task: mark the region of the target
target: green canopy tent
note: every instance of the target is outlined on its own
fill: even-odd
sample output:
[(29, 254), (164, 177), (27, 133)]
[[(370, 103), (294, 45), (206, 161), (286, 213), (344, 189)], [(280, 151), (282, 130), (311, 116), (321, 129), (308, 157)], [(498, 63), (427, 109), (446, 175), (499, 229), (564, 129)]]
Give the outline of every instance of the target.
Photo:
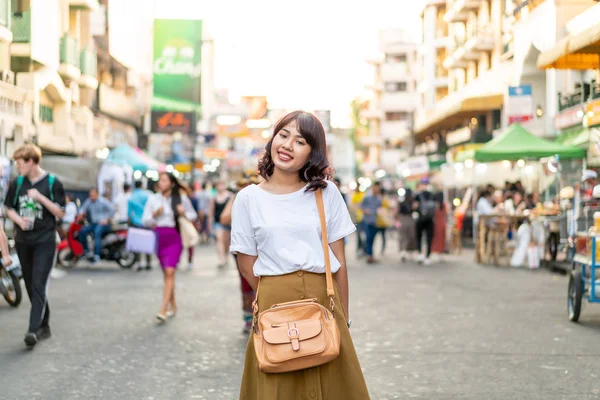
[(489, 162), (506, 160), (513, 161), (521, 159), (537, 159), (557, 155), (562, 159), (583, 159), (586, 155), (585, 149), (569, 146), (539, 138), (518, 124), (513, 124), (502, 134), (489, 142), (475, 152), (475, 160), (479, 162)]

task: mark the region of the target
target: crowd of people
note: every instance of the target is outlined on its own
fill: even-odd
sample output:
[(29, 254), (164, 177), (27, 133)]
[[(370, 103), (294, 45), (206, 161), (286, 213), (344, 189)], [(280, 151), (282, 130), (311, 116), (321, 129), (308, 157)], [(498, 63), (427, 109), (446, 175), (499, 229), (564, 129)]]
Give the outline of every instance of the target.
[(400, 259), (405, 262), (410, 256), (415, 257), (418, 262), (428, 264), (432, 262), (432, 253), (440, 257), (446, 250), (448, 208), (445, 204), (443, 194), (432, 192), (427, 179), (422, 179), (414, 192), (410, 189), (404, 189), (404, 196), (398, 196), (396, 191), (385, 191), (381, 182), (374, 182), (367, 191), (356, 190), (350, 198), (349, 207), (354, 221), (357, 226), (357, 252), (359, 256), (365, 255), (369, 264), (377, 263), (374, 250), (374, 244), (377, 237), (381, 235), (381, 255), (385, 251), (387, 242), (387, 232), (391, 229), (397, 229), (399, 244)]

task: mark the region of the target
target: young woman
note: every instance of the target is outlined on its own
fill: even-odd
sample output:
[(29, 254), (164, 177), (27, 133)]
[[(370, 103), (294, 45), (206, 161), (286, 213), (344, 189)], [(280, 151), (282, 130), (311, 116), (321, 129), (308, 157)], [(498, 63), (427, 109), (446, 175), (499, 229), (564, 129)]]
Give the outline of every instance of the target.
[(398, 221), (400, 226), (398, 234), (399, 238), (399, 243), (400, 257), (402, 262), (406, 261), (409, 253), (414, 252), (416, 248), (416, 225), (413, 216), (413, 205), (414, 201), (411, 189), (406, 189), (405, 197), (404, 200), (399, 203), (398, 210)]
[(344, 245), (344, 238), (354, 232), (355, 228), (340, 192), (332, 182), (325, 181), (329, 176), (329, 165), (326, 157), (325, 132), (319, 120), (310, 114), (295, 110), (279, 121), (259, 163), (259, 171), (265, 182), (247, 187), (239, 192), (233, 205), (231, 252), (236, 253), (241, 273), (255, 291), (260, 277), (261, 283), (257, 295), (259, 312), (270, 308), (273, 304), (307, 298), (316, 298), (323, 306), (327, 304), (324, 254), (321, 241), (319, 216), (314, 191), (322, 189), (325, 210), (332, 271), (334, 277), (336, 320), (340, 332), (341, 348), (339, 356), (330, 362), (317, 367), (292, 372), (272, 374), (261, 372), (258, 367), (252, 335), (248, 343), (240, 395), (241, 400), (287, 399), (366, 400), (369, 396), (349, 331), (348, 282)]
[(164, 276), (164, 293), (162, 306), (156, 317), (161, 322), (165, 322), (167, 317), (175, 315), (177, 308), (175, 297), (175, 272), (181, 256), (183, 248), (178, 219), (183, 216), (191, 221), (196, 219), (197, 215), (182, 186), (171, 173), (162, 173), (157, 184), (157, 193), (151, 196), (146, 203), (142, 220), (144, 226), (153, 227), (157, 237), (157, 254)]
[(218, 182), (216, 185), (216, 195), (211, 201), (209, 212), (209, 215), (213, 217), (213, 222), (216, 238), (217, 253), (219, 261), (218, 267), (222, 268), (226, 266), (228, 262), (228, 250), (230, 243), (231, 226), (222, 224), (220, 220), (221, 219), (221, 215), (232, 197), (232, 193), (228, 191), (224, 182)]

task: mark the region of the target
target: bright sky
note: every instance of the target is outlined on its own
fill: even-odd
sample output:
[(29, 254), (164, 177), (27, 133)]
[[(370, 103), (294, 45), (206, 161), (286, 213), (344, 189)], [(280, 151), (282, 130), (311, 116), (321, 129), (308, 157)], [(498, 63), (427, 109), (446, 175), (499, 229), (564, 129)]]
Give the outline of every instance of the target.
[(379, 28), (405, 28), (418, 38), (419, 26), (418, 14), (423, 0), (304, 0), (300, 1), (278, 0), (156, 0), (156, 18), (204, 19), (215, 41), (215, 88), (229, 88), (231, 98), (246, 95), (267, 95), (270, 108), (331, 109), (333, 126), (346, 126), (349, 122), (349, 104), (373, 78), (373, 72), (364, 59), (378, 55), (377, 37)]

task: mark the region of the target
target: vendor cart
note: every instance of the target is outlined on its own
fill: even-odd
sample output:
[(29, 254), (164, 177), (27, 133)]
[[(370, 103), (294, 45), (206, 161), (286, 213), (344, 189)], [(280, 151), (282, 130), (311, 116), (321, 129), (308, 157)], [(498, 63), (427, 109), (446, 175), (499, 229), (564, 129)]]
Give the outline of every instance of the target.
[(600, 253), (597, 253), (597, 240), (600, 236), (600, 234), (588, 233), (578, 233), (576, 239), (575, 247), (576, 253), (573, 259), (572, 270), (569, 278), (568, 291), (568, 307), (569, 319), (574, 322), (577, 322), (580, 316), (582, 301), (585, 297), (589, 303), (600, 303), (600, 279), (597, 279), (597, 269), (600, 269), (600, 257)]

